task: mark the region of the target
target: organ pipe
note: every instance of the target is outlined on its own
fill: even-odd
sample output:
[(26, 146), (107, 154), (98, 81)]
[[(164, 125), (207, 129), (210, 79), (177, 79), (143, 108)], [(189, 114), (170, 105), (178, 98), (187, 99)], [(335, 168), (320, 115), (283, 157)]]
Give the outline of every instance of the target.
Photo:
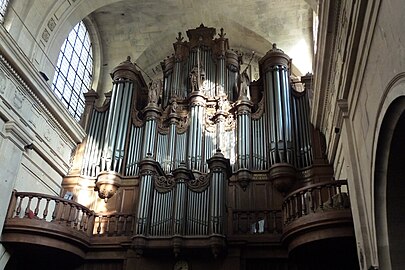
[(150, 221), (151, 210), (153, 199), (153, 176), (155, 173), (155, 164), (153, 158), (147, 157), (140, 162), (140, 169), (141, 175), (139, 193), (139, 201), (137, 215), (137, 220), (136, 233), (140, 235), (146, 235), (148, 232)]
[[(227, 181), (238, 182), (244, 191), (248, 188), (248, 184), (259, 171), (262, 179), (273, 181), (283, 173), (295, 178), (295, 167), (302, 168), (312, 165), (311, 128), (308, 115), (309, 111), (308, 93), (295, 93), (290, 86), (289, 73), (290, 58), (274, 46), (259, 62), (260, 79), (252, 85), (252, 95), (250, 95), (250, 81), (245, 71), (240, 73), (242, 56), (229, 48), (223, 29), (215, 40), (213, 29), (202, 26), (187, 33), (190, 41), (184, 41), (180, 33), (174, 46), (175, 54), (162, 62), (163, 80), (162, 93), (149, 91), (148, 95), (145, 83), (129, 59), (113, 70), (113, 87), (109, 100), (103, 108), (94, 108), (94, 93), (89, 94), (91, 99), (86, 105), (87, 116), (82, 119), (88, 133), (80, 175), (97, 178), (96, 188), (103, 197), (111, 197), (109, 185), (115, 185), (115, 192), (121, 181), (132, 180), (139, 195), (136, 216), (135, 235), (165, 237), (173, 235), (180, 236), (213, 235), (224, 234), (224, 224)], [(287, 165), (278, 170), (272, 170), (281, 164)]]
[(269, 136), (270, 154), (270, 165), (278, 163), (283, 163), (294, 164), (294, 144), (292, 136), (293, 131), (292, 120), (291, 97), (291, 93), (289, 85), (289, 73), (288, 69), (290, 58), (273, 44), (273, 49), (268, 52), (260, 61), (259, 63), (264, 74), (266, 102), (266, 116), (268, 120), (268, 125), (270, 132)]
[(190, 124), (188, 132), (188, 144), (187, 146), (188, 150), (187, 155), (188, 167), (192, 170), (201, 171), (203, 170), (202, 163), (203, 154), (202, 150), (204, 141), (203, 140), (204, 127), (205, 107), (205, 99), (201, 96), (201, 92), (197, 92), (196, 94), (192, 96), (191, 107), (191, 111), (190, 113), (191, 117)]
[(209, 165), (211, 178), (210, 185), (210, 234), (223, 234), (224, 219), (225, 207), (225, 181), (229, 175), (230, 167), (229, 160), (225, 158), (223, 154), (218, 150), (216, 154), (212, 158), (207, 161)]

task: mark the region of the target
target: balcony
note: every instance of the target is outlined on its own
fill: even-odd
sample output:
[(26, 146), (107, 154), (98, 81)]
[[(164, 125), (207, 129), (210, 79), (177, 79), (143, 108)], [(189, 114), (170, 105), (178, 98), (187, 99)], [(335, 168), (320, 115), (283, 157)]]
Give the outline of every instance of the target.
[(295, 191), (285, 197), (283, 202), (282, 209), (227, 209), (225, 235), (210, 234), (200, 235), (174, 235), (169, 225), (163, 234), (141, 235), (136, 234), (137, 219), (134, 213), (114, 213), (110, 214), (96, 213), (76, 202), (58, 197), (35, 193), (19, 192), (14, 192), (11, 199), (2, 236), (2, 243), (15, 247), (22, 244), (33, 244), (58, 249), (81, 258), (85, 258), (97, 251), (120, 252), (124, 254), (130, 247), (140, 254), (152, 250), (171, 250), (174, 254), (182, 252), (186, 249), (206, 250), (218, 255), (226, 246), (233, 247), (256, 247), (255, 252), (273, 252), (277, 249), (279, 253), (287, 255), (286, 245), (289, 252), (302, 245), (320, 240), (354, 236), (349, 197), (347, 190), (347, 181), (339, 180), (310, 185)]
[(310, 185), (299, 189), (288, 195), (284, 200), (282, 208), (283, 214), (283, 242), (288, 245), (288, 250), (291, 251), (301, 245), (313, 242), (318, 240), (322, 240), (349, 237), (354, 237), (354, 233), (352, 217), (350, 207), (350, 201), (347, 184), (347, 180), (338, 180)]
[(22, 244), (34, 244), (58, 249), (77, 256), (83, 259), (89, 244), (91, 235), (93, 231), (95, 215), (93, 211), (75, 202), (63, 199), (59, 197), (36, 193), (18, 192), (13, 192), (8, 211), (2, 237), (2, 243), (16, 247)]

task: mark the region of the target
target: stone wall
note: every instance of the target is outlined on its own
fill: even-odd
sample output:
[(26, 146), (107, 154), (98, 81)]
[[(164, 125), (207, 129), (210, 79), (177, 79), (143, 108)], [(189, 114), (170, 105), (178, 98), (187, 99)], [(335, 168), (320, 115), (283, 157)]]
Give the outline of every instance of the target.
[[(4, 28), (0, 26), (0, 232), (3, 227), (9, 201), (13, 190), (45, 193), (53, 195), (60, 195), (62, 176), (68, 172), (71, 155), (77, 144), (82, 140), (85, 133), (56, 98), (49, 87), (11, 38)], [(7, 263), (8, 255), (0, 245), (0, 270)]]

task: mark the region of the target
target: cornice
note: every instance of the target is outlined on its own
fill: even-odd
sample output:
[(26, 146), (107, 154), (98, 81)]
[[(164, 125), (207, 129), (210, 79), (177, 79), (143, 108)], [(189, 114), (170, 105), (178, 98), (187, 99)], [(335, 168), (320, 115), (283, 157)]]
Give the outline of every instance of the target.
[(52, 92), (49, 85), (44, 80), (36, 69), (2, 25), (0, 25), (0, 61), (13, 76), (31, 98), (33, 98), (41, 109), (59, 130), (62, 133), (68, 138), (75, 143), (80, 143), (85, 135), (84, 131), (68, 112), (66, 108), (61, 103)]

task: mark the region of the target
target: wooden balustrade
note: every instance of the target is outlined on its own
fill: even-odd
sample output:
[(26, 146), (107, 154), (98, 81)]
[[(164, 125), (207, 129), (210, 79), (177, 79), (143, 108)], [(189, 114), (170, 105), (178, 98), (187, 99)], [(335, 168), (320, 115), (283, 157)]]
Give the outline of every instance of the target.
[(281, 210), (251, 210), (229, 209), (228, 212), (230, 218), (228, 220), (228, 234), (233, 234), (237, 235), (244, 234), (276, 234), (281, 233), (282, 229), (282, 224)]
[(82, 232), (88, 236), (92, 234), (94, 225), (95, 213), (89, 209), (73, 201), (68, 200), (55, 196), (43, 194), (27, 192), (18, 192), (14, 191), (12, 196), (7, 215), (7, 219), (14, 219), (18, 218), (25, 219), (32, 219), (60, 224), (78, 231)]
[(350, 205), (347, 184), (347, 180), (338, 180), (310, 185), (297, 190), (288, 195), (284, 200), (282, 209), (283, 213), (283, 223), (286, 225), (299, 218), (317, 212), (335, 210), (350, 208)]
[(113, 214), (97, 214), (96, 216), (94, 229), (93, 234), (100, 236), (130, 236), (134, 233), (135, 219), (135, 215), (131, 214), (121, 213), (117, 213)]

